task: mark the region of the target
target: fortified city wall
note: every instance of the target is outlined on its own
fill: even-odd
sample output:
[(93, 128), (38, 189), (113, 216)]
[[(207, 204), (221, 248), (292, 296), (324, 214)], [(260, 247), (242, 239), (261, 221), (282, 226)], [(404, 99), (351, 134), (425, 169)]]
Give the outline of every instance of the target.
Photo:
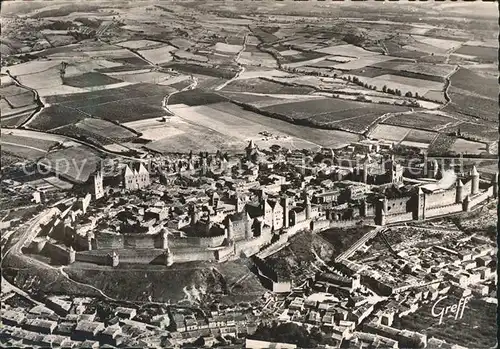
[(425, 194), (425, 203), (426, 209), (429, 209), (435, 207), (443, 206), (447, 206), (455, 203), (456, 199), (456, 189), (452, 188), (442, 192), (437, 193)]
[[(495, 196), (494, 185), (489, 186), (486, 190), (472, 196), (470, 192), (472, 188), (469, 181), (464, 187), (464, 202), (457, 202), (457, 189), (453, 188), (439, 193), (393, 199), (380, 201), (375, 205), (365, 205), (364, 217), (350, 220), (337, 220), (327, 219), (318, 211), (317, 207), (310, 211), (310, 219), (306, 219), (306, 210), (298, 212), (291, 210), (290, 215), (291, 226), (281, 231), (279, 240), (271, 244), (273, 234), (270, 227), (261, 225), (254, 228), (258, 236), (246, 239), (242, 236), (235, 237), (241, 229), (233, 229), (233, 238), (226, 244), (226, 234), (210, 237), (176, 237), (168, 236), (168, 245), (175, 264), (194, 261), (220, 261), (252, 256), (260, 252), (259, 256), (265, 258), (286, 244), (292, 236), (303, 230), (311, 230), (313, 233), (332, 228), (352, 227), (358, 225), (374, 224), (374, 217), (369, 217), (371, 212), (375, 212), (375, 222), (382, 222), (382, 225), (413, 220), (415, 213), (421, 210), (423, 214), (416, 216), (424, 219), (461, 212), (466, 212)], [(50, 228), (49, 236), (59, 237), (59, 241), (73, 238), (73, 244), (83, 251), (75, 253), (73, 260), (98, 264), (111, 264), (112, 260), (111, 255), (115, 252), (120, 263), (153, 264), (166, 264), (164, 235), (160, 232), (155, 234), (113, 234), (102, 232), (90, 235), (90, 241), (86, 236), (77, 234), (68, 221), (63, 221), (62, 213), (56, 209), (49, 209), (36, 229), (40, 231)], [(70, 260), (70, 252), (63, 246), (47, 241), (40, 249), (42, 253), (61, 260)]]

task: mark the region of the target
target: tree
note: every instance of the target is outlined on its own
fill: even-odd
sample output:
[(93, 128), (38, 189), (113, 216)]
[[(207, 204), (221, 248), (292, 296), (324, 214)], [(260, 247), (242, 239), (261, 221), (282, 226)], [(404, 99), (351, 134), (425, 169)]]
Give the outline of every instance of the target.
[[(61, 61), (60, 70), (60, 76), (63, 81), (65, 75), (67, 64), (67, 63), (63, 61), (62, 63)], [(63, 82), (64, 84), (64, 81)]]
[(405, 97), (412, 97), (412, 94), (409, 90), (405, 95)]
[(313, 161), (316, 163), (321, 163), (325, 157), (324, 156), (323, 154), (319, 153), (318, 153), (314, 156)]
[(382, 90), (385, 94), (387, 91), (387, 87), (385, 84), (382, 89)]

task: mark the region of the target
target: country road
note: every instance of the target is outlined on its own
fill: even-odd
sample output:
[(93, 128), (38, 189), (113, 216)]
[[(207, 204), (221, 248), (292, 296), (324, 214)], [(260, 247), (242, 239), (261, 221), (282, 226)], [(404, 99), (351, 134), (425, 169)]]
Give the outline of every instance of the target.
[(17, 143), (7, 142), (6, 141), (0, 140), (0, 144), (5, 145), (11, 145), (19, 147), (26, 148), (42, 152), (42, 153), (46, 153), (46, 150), (38, 148), (31, 146), (26, 145)]
[(192, 81), (192, 83), (186, 87), (181, 90), (177, 91), (175, 91), (169, 94), (163, 99), (162, 106), (170, 115), (171, 116), (175, 115), (168, 107), (168, 103), (171, 96), (175, 95), (175, 94), (189, 90), (195, 89), (196, 88), (198, 84), (198, 80), (196, 76), (192, 75), (190, 77)]
[(245, 66), (238, 62), (241, 55), (246, 49), (246, 45), (248, 34), (249, 33), (247, 33), (244, 38), (242, 49), (239, 51), (234, 60), (236, 62), (240, 69), (236, 75), (234, 77), (218, 86), (214, 88), (214, 91), (219, 91), (226, 86), (237, 79), (245, 70)]
[[(7, 256), (11, 254), (17, 255), (29, 262), (31, 264), (36, 264), (43, 268), (57, 270), (64, 278), (73, 283), (90, 288), (102, 295), (105, 299), (116, 301), (116, 299), (110, 297), (103, 293), (100, 289), (88, 284), (78, 282), (70, 278), (68, 274), (64, 270), (64, 266), (59, 267), (55, 267), (42, 261), (23, 254), (22, 252), (22, 248), (30, 243), (36, 236), (39, 230), (35, 228), (45, 216), (55, 214), (57, 211), (52, 208), (42, 212), (30, 221), (28, 226), (23, 225), (16, 230), (24, 230), (19, 237), (16, 243), (9, 248), (3, 255), (0, 264), (1, 268), (4, 269), (4, 264)], [(25, 297), (36, 304), (41, 304), (41, 303), (31, 298), (27, 293), (16, 286), (8, 282), (2, 275), (2, 291), (5, 287), (10, 288), (15, 292)]]
[(37, 107), (35, 110), (19, 127), (23, 127), (31, 122), (31, 121), (38, 113), (42, 111), (45, 106), (41, 100), (39, 94), (37, 90), (23, 84), (15, 77), (11, 75), (9, 71), (7, 71), (7, 75), (12, 79), (17, 86), (27, 89), (34, 93), (36, 102), (37, 102)]

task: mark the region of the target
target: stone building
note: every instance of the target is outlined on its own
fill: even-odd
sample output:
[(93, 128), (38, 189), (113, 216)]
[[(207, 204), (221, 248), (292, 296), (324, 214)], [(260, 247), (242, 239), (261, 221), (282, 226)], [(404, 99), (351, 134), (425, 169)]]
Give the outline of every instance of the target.
[(126, 165), (123, 173), (123, 182), (125, 189), (130, 190), (136, 190), (144, 188), (151, 184), (149, 172), (148, 172), (143, 163), (137, 163), (131, 166)]

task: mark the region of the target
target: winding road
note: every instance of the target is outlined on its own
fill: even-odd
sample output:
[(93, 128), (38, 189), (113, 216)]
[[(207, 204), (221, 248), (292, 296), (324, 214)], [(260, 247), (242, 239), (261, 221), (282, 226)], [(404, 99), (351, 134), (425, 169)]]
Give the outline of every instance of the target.
[(236, 75), (232, 78), (231, 79), (226, 81), (220, 85), (214, 88), (214, 91), (219, 91), (230, 83), (236, 80), (245, 70), (245, 66), (238, 62), (241, 56), (241, 55), (246, 49), (246, 44), (248, 36), (248, 32), (244, 38), (242, 48), (235, 57), (234, 61), (238, 66), (240, 69)]
[(10, 71), (7, 70), (7, 74), (14, 82), (17, 86), (21, 87), (30, 91), (34, 93), (36, 102), (37, 103), (37, 107), (34, 111), (19, 127), (23, 127), (29, 123), (38, 113), (42, 111), (45, 106), (41, 100), (39, 94), (37, 90), (22, 84), (18, 79), (10, 74)]
[(168, 107), (169, 98), (176, 94), (182, 92), (189, 90), (195, 89), (196, 88), (198, 84), (198, 80), (196, 76), (191, 75), (190, 77), (192, 81), (192, 83), (188, 86), (179, 91), (175, 91), (169, 94), (163, 99), (162, 106), (169, 115), (170, 116), (174, 116), (175, 114)]

